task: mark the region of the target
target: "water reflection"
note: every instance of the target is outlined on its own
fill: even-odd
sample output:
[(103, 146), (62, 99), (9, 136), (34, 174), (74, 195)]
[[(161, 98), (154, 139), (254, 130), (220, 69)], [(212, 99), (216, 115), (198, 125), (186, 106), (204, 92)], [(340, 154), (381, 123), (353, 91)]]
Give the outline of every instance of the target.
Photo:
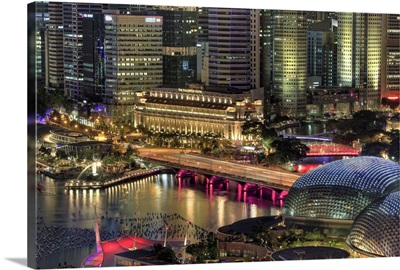
[(326, 123), (322, 122), (316, 122), (312, 123), (303, 123), (299, 126), (287, 128), (283, 132), (287, 134), (298, 135), (310, 135), (322, 133), (329, 132), (326, 127)]
[[(246, 218), (269, 215), (278, 215), (281, 210), (279, 206), (273, 205), (271, 201), (261, 199), (259, 195), (250, 193), (246, 195), (246, 201), (238, 200), (238, 186), (233, 182), (227, 184), (216, 184), (212, 192), (208, 191), (202, 182), (191, 177), (184, 177), (179, 184), (174, 174), (162, 174), (147, 177), (141, 180), (103, 189), (89, 190), (65, 190), (63, 181), (44, 178), (40, 181), (44, 188), (38, 195), (38, 215), (43, 217), (44, 222), (48, 225), (52, 225), (69, 228), (80, 228), (93, 229), (94, 223), (94, 208), (92, 204), (96, 204), (96, 208), (101, 230), (116, 231), (129, 229), (129, 220), (138, 217), (143, 217), (150, 213), (177, 214), (197, 225), (207, 230), (215, 231), (218, 227)], [(79, 249), (86, 251), (83, 255), (75, 249), (53, 254), (47, 263), (46, 258), (42, 260), (40, 268), (56, 268), (58, 263), (66, 261), (77, 266), (82, 262), (82, 258), (90, 254), (86, 249)], [(115, 222), (109, 220), (121, 220), (121, 222)]]

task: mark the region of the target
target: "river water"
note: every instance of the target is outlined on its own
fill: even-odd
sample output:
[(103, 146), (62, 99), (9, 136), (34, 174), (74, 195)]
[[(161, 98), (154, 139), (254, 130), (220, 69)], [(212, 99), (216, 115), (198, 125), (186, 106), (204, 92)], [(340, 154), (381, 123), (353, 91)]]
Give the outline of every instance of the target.
[[(180, 186), (174, 174), (159, 174), (135, 181), (104, 189), (88, 190), (65, 190), (64, 185), (65, 181), (52, 179), (48, 177), (41, 176), (39, 182), (44, 188), (37, 196), (38, 214), (47, 226), (54, 226), (71, 229), (76, 228), (87, 229), (92, 232), (94, 227), (95, 207), (102, 231), (118, 232), (130, 229), (132, 219), (161, 214), (171, 215), (177, 214), (208, 231), (214, 231), (219, 227), (250, 217), (277, 215), (281, 212), (280, 206), (272, 203), (268, 198), (261, 198), (255, 194), (248, 194), (244, 203), (243, 197), (238, 194), (235, 182), (231, 181), (227, 190), (225, 185), (220, 188), (216, 185), (211, 194), (204, 185), (196, 184), (190, 176), (183, 178)], [(87, 256), (95, 250), (93, 245), (77, 247), (60, 250), (49, 255), (45, 255), (38, 261), (38, 268), (56, 268), (60, 264), (66, 263), (78, 267)]]
[(287, 134), (298, 135), (311, 135), (323, 133), (331, 131), (326, 128), (326, 123), (324, 122), (311, 122), (309, 123), (303, 123), (299, 126), (294, 127), (286, 128), (283, 132)]

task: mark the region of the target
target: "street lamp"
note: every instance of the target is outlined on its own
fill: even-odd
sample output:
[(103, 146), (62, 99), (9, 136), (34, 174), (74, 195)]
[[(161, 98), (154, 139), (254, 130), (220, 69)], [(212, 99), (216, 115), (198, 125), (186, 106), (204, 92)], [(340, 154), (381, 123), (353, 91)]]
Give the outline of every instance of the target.
[(187, 240), (188, 230), (190, 221), (188, 219), (186, 222), (187, 227), (186, 225), (186, 230), (185, 235), (183, 247), (183, 258), (182, 263), (185, 263), (186, 252)]
[(163, 246), (166, 247), (167, 236), (168, 230), (168, 226), (166, 224), (165, 228), (165, 231), (164, 244)]
[(136, 250), (137, 249), (136, 246), (136, 242), (137, 232), (135, 232), (134, 235), (134, 240), (133, 247), (131, 248), (128, 249), (130, 250)]
[(188, 219), (186, 222), (187, 227), (186, 225), (186, 228), (184, 242), (184, 246), (188, 245), (187, 244), (187, 238), (189, 225), (190, 221)]

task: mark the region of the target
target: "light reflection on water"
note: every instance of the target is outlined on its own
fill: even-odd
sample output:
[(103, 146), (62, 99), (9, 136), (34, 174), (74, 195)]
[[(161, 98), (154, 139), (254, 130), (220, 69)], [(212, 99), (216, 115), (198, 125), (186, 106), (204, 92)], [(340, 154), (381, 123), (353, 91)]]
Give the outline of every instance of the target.
[[(240, 201), (237, 192), (237, 187), (234, 182), (230, 182), (228, 191), (215, 187), (212, 194), (206, 191), (205, 186), (193, 183), (190, 178), (183, 178), (180, 189), (174, 174), (162, 174), (147, 177), (141, 180), (107, 188), (103, 190), (65, 190), (63, 181), (51, 179), (46, 177), (42, 179), (41, 183), (44, 187), (43, 191), (38, 194), (38, 215), (43, 217), (46, 224), (65, 227), (86, 228), (92, 229), (94, 225), (94, 204), (96, 204), (96, 209), (99, 219), (101, 230), (118, 230), (123, 229), (124, 224), (108, 222), (107, 217), (125, 219), (144, 216), (148, 213), (162, 213), (171, 214), (176, 213), (189, 220), (195, 224), (209, 230), (213, 231), (220, 227), (242, 219), (259, 216), (280, 215), (279, 205), (275, 206), (268, 200), (259, 198), (257, 194), (247, 194), (247, 202)], [(86, 252), (94, 247), (86, 247), (53, 254), (49, 260), (45, 258), (39, 266), (43, 268), (54, 268), (65, 261), (79, 267), (83, 259), (91, 253)]]
[(287, 134), (300, 135), (311, 135), (328, 132), (331, 130), (327, 130), (326, 125), (326, 123), (320, 122), (315, 122), (313, 123), (303, 123), (299, 126), (287, 128), (283, 131)]

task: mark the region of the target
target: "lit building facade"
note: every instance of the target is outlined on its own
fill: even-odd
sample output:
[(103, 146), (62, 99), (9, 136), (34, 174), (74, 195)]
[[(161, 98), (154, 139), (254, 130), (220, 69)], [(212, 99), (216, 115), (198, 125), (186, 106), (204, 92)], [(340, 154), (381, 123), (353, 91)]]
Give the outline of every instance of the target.
[[(273, 111), (282, 115), (293, 116), (306, 116), (306, 91), (307, 69), (307, 27), (306, 12), (302, 11), (263, 10), (261, 20), (263, 65), (262, 66), (263, 84), (265, 92), (265, 111), (265, 115), (269, 114)], [(271, 104), (277, 105), (273, 108)]]
[(208, 50), (209, 52), (208, 45), (208, 8), (204, 7), (199, 7), (197, 10), (197, 22), (198, 26), (197, 37), (197, 42), (196, 46), (197, 50), (197, 81), (204, 83), (206, 85), (208, 85)]
[(64, 91), (69, 98), (76, 100), (83, 100), (84, 96), (83, 91), (83, 82), (84, 78), (83, 65), (83, 54), (82, 50), (83, 46), (83, 32), (82, 23), (84, 18), (102, 12), (102, 4), (65, 2), (63, 4), (63, 52), (64, 74)]
[(396, 100), (400, 99), (400, 14), (384, 14), (383, 17), (383, 31), (384, 37), (383, 41), (384, 43), (382, 57), (382, 89), (381, 96), (389, 99)]
[(251, 18), (252, 11), (248, 9), (214, 8), (207, 8), (207, 20), (208, 60), (208, 77), (206, 80), (206, 84), (213, 86), (233, 87), (238, 89), (247, 90), (251, 90), (251, 72), (252, 68), (251, 63), (255, 61), (256, 57), (251, 55), (251, 31), (252, 27)]
[(36, 26), (35, 31), (36, 41), (35, 45), (36, 47), (35, 51), (36, 53), (35, 57), (36, 63), (36, 79), (37, 89), (41, 88), (45, 85), (46, 63), (46, 42), (45, 37), (47, 24), (49, 21), (48, 2), (42, 1), (36, 1), (35, 4), (35, 20)]
[(355, 88), (345, 87), (324, 87), (322, 86), (307, 90), (307, 113), (314, 116), (321, 115), (327, 113), (333, 113), (338, 116), (342, 116), (352, 114), (359, 109), (359, 89)]
[(356, 87), (360, 89), (360, 101), (363, 109), (375, 109), (379, 108), (380, 102), (381, 74), (382, 36), (382, 14), (346, 13), (342, 12), (338, 14), (338, 28), (337, 32), (338, 60), (337, 66), (338, 74), (338, 82), (339, 86)]
[(192, 83), (196, 81), (197, 71), (197, 50), (196, 46), (197, 36), (197, 15), (196, 11), (175, 10), (171, 8), (171, 10), (163, 10), (156, 12), (163, 17), (163, 85), (174, 85), (182, 88), (186, 83)]
[(332, 232), (347, 235), (350, 231), (353, 222), (360, 213), (369, 205), (375, 201), (392, 193), (400, 191), (400, 185), (399, 181), (400, 173), (400, 168), (399, 164), (383, 158), (368, 156), (360, 156), (352, 158), (334, 161), (314, 169), (300, 177), (293, 185), (290, 189), (286, 198), (283, 208), (285, 224), (290, 225), (295, 224), (300, 227), (320, 227), (326, 229), (332, 230)]
[(347, 242), (349, 246), (363, 257), (396, 257), (400, 256), (400, 235), (399, 231), (400, 219), (400, 191), (396, 191), (372, 203), (361, 212), (355, 219), (350, 232), (347, 238)]
[(49, 20), (47, 25), (46, 40), (46, 75), (45, 79), (46, 81), (46, 85), (49, 89), (58, 90), (64, 90), (64, 73), (63, 50), (63, 2), (49, 2), (48, 4)]
[(82, 21), (83, 31), (83, 44), (82, 48), (83, 68), (83, 79), (82, 86), (83, 98), (93, 102), (101, 102), (104, 95), (105, 81), (104, 56), (104, 15), (100, 14), (85, 14), (85, 15)]
[(131, 15), (117, 14), (106, 14), (104, 18), (105, 32), (104, 37), (105, 71), (105, 95), (103, 101), (107, 105), (107, 110), (111, 119), (128, 119), (132, 117), (135, 99), (135, 92), (140, 91), (145, 91), (157, 86), (163, 84), (163, 58), (162, 35), (163, 18), (159, 16)]
[(232, 140), (242, 140), (241, 126), (249, 117), (262, 118), (262, 103), (260, 100), (252, 101), (249, 91), (231, 91), (227, 89), (211, 87), (201, 88), (191, 88), (154, 88), (147, 94), (142, 96), (137, 106), (134, 116), (134, 120), (135, 126), (142, 125), (147, 128), (156, 132), (177, 132), (181, 134), (220, 134), (224, 138)]
[(336, 73), (336, 60), (337, 51), (336, 53), (335, 35), (337, 24), (337, 22), (332, 19), (328, 19), (321, 22), (311, 24), (307, 33), (307, 87), (308, 89), (320, 86), (337, 86)]

